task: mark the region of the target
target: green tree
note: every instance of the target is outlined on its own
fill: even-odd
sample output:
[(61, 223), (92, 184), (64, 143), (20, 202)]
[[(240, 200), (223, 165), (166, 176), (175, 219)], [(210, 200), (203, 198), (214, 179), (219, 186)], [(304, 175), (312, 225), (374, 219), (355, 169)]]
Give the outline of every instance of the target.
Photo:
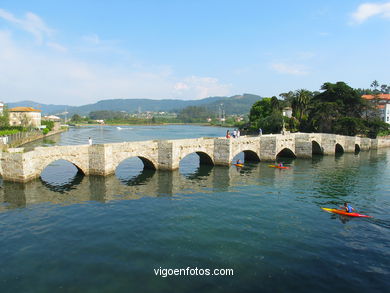
[(71, 121), (77, 123), (82, 122), (83, 120), (83, 119), (79, 114), (75, 114), (71, 117)]
[(283, 124), (283, 118), (280, 109), (279, 104), (279, 100), (275, 97), (270, 98), (264, 98), (261, 100), (256, 102), (251, 108), (249, 117), (251, 129), (256, 131), (261, 127), (264, 133), (277, 133), (281, 131)]
[(305, 89), (300, 89), (295, 92), (294, 95), (292, 102), (293, 116), (297, 118), (299, 122), (300, 121), (304, 118), (305, 118), (307, 110), (313, 96), (312, 92), (309, 91)]
[(210, 117), (213, 115), (207, 108), (200, 106), (188, 106), (180, 111), (177, 117), (180, 121), (185, 122), (191, 123), (200, 122), (204, 122), (208, 120), (206, 119)]
[(8, 127), (9, 125), (9, 112), (7, 106), (4, 106), (3, 110), (3, 114), (1, 115), (0, 116), (0, 127)]

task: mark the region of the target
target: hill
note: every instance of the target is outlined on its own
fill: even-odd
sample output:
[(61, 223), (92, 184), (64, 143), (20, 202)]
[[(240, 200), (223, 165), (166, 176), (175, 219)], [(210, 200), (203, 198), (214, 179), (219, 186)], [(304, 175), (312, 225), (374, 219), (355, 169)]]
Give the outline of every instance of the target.
[(116, 99), (102, 100), (95, 103), (81, 106), (71, 106), (63, 105), (43, 104), (31, 101), (25, 101), (14, 103), (6, 103), (9, 108), (21, 106), (33, 107), (42, 110), (42, 115), (53, 114), (58, 114), (66, 111), (70, 113), (68, 115), (78, 114), (81, 115), (87, 115), (91, 112), (104, 110), (113, 111), (125, 111), (131, 113), (137, 112), (140, 108), (141, 112), (150, 111), (155, 112), (159, 111), (172, 112), (177, 112), (188, 106), (204, 106), (213, 112), (217, 112), (221, 104), (227, 115), (234, 114), (247, 114), (254, 103), (263, 98), (259, 96), (250, 94), (244, 94), (230, 97), (211, 97), (199, 100), (189, 100), (167, 99), (162, 100), (142, 99)]

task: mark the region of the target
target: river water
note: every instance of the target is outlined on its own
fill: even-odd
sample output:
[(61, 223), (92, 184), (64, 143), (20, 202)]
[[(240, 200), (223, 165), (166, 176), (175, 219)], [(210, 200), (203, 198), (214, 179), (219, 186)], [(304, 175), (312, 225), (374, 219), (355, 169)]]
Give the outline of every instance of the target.
[[(337, 292), (343, 290), (350, 292), (384, 292), (390, 288), (390, 149), (335, 156), (314, 156), (311, 160), (279, 158), (293, 167), (287, 170), (269, 168), (267, 162), (247, 163), (243, 168), (199, 166), (197, 155), (193, 153), (182, 160), (179, 170), (172, 172), (143, 170), (141, 160), (132, 157), (120, 164), (114, 175), (107, 177), (81, 176), (73, 165), (65, 161), (54, 162), (43, 171), (41, 178), (26, 184), (3, 182), (0, 191), (0, 292), (303, 292)], [(131, 126), (111, 127), (81, 127), (30, 145), (86, 144), (90, 136), (95, 143), (139, 140), (184, 138), (208, 136), (223, 136), (227, 129), (196, 126)], [(335, 207), (349, 201), (359, 211), (374, 218), (346, 218), (324, 212), (320, 207)], [(233, 275), (221, 276), (212, 275), (184, 276), (184, 272), (195, 273), (195, 268), (200, 273), (212, 272), (216, 269), (233, 269)], [(155, 271), (164, 273), (167, 269), (183, 269), (180, 275), (156, 276)]]

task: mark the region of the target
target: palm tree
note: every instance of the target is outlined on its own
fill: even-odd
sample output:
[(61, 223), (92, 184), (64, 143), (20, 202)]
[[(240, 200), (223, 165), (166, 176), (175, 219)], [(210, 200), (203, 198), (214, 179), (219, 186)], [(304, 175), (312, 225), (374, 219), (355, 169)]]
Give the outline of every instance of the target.
[(292, 106), (294, 115), (299, 121), (306, 115), (306, 111), (311, 100), (313, 96), (312, 92), (309, 91), (305, 89), (300, 89), (295, 92), (293, 101), (292, 102)]

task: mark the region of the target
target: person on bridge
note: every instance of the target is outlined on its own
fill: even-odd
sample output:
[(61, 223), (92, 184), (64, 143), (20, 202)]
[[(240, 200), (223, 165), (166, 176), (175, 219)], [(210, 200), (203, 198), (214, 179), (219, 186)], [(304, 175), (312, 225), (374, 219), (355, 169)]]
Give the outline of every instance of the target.
[(90, 136), (88, 140), (90, 146), (91, 144), (92, 146), (92, 138)]
[(230, 131), (228, 129), (226, 133), (226, 138), (230, 138)]

